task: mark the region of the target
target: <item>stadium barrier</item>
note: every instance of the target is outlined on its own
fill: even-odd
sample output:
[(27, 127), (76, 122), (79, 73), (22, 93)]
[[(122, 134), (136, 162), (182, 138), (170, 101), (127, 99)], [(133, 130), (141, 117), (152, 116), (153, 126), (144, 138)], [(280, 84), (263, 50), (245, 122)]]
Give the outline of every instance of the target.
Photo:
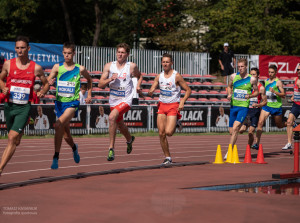
[[(187, 106), (187, 104), (182, 112), (181, 110), (183, 128), (181, 132), (185, 133), (228, 132), (229, 116), (230, 107), (225, 105), (217, 106), (208, 106), (204, 105), (196, 106)], [(71, 133), (76, 135), (97, 134), (107, 134), (109, 125), (108, 116), (110, 112), (109, 105), (99, 104), (93, 104), (91, 105), (80, 105), (78, 113), (78, 117), (72, 119), (70, 123)], [(29, 122), (24, 131), (25, 135), (40, 135), (55, 134), (54, 125), (57, 119), (54, 110), (54, 104), (40, 104), (38, 105), (32, 105)], [(132, 106), (131, 110), (124, 114), (124, 119), (125, 123), (129, 128), (131, 133), (140, 132), (145, 132), (152, 131), (157, 132), (157, 106), (153, 105), (145, 105), (141, 106)], [(3, 136), (7, 135), (3, 103), (0, 106), (0, 135)], [(286, 131), (286, 128), (278, 129), (270, 116), (266, 122), (264, 129), (265, 132), (276, 131)], [(290, 107), (283, 107), (283, 112), (285, 121), (290, 111)], [(220, 116), (220, 112), (223, 113), (222, 110), (224, 110), (224, 114)], [(102, 110), (103, 114), (99, 115)], [(175, 132), (179, 132), (178, 128)], [(220, 109), (222, 106), (224, 109)]]

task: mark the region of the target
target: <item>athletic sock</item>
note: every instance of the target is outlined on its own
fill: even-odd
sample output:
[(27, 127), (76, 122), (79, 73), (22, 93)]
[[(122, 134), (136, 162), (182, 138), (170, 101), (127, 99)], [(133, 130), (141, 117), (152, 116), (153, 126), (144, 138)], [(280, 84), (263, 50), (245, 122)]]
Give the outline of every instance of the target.
[(55, 158), (59, 159), (59, 152), (55, 152), (54, 156), (52, 157)]
[(165, 159), (172, 160), (171, 157), (165, 157)]
[(132, 136), (130, 142), (127, 142), (127, 144), (133, 143), (132, 142)]
[(72, 148), (73, 152), (76, 151), (77, 148), (75, 142)]

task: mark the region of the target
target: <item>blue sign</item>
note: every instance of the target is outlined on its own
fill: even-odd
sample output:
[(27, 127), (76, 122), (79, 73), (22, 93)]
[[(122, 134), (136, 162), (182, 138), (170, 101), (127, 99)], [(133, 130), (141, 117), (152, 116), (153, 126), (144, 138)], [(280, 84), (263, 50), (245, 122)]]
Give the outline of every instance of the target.
[[(30, 43), (29, 59), (35, 62), (40, 65), (45, 69), (50, 69), (52, 68), (54, 64), (59, 63), (64, 61), (64, 59), (62, 53), (63, 49), (63, 45), (61, 44), (48, 44), (34, 43)], [(7, 60), (17, 57), (17, 55), (15, 51), (15, 42), (4, 41), (0, 41), (0, 55), (4, 56)]]

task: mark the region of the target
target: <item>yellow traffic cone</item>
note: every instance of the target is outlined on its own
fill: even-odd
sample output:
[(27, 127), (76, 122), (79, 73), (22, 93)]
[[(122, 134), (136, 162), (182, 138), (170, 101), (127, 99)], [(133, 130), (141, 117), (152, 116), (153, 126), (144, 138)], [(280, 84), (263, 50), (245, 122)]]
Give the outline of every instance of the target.
[(222, 156), (221, 147), (222, 146), (218, 145), (215, 158), (215, 162), (212, 163), (217, 164), (223, 164), (224, 163), (223, 160)]
[(227, 154), (226, 161), (224, 162), (231, 163), (232, 159), (232, 146), (233, 145), (229, 144)]
[(235, 164), (240, 163), (239, 160), (238, 152), (237, 147), (238, 146), (234, 145), (232, 157), (232, 159), (230, 163), (231, 163)]

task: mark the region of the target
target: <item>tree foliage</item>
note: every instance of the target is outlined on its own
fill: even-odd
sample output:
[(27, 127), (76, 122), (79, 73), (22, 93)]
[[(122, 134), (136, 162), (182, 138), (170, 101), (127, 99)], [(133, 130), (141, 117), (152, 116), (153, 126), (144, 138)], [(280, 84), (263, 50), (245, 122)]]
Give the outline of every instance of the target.
[[(78, 1), (70, 0), (0, 0), (0, 32), (1, 40), (12, 40), (20, 34), (29, 36), (32, 42), (61, 43), (72, 39), (77, 45), (91, 45), (112, 47), (121, 42), (128, 42), (131, 46), (139, 44), (139, 40), (143, 39), (143, 47), (149, 49), (159, 49), (188, 51), (209, 52), (214, 56), (221, 50), (224, 42), (229, 42), (236, 53), (255, 54), (263, 54), (300, 55), (300, 47), (298, 40), (300, 33), (300, 21), (299, 0), (146, 0), (82, 0)], [(68, 11), (69, 17), (65, 16)]]

